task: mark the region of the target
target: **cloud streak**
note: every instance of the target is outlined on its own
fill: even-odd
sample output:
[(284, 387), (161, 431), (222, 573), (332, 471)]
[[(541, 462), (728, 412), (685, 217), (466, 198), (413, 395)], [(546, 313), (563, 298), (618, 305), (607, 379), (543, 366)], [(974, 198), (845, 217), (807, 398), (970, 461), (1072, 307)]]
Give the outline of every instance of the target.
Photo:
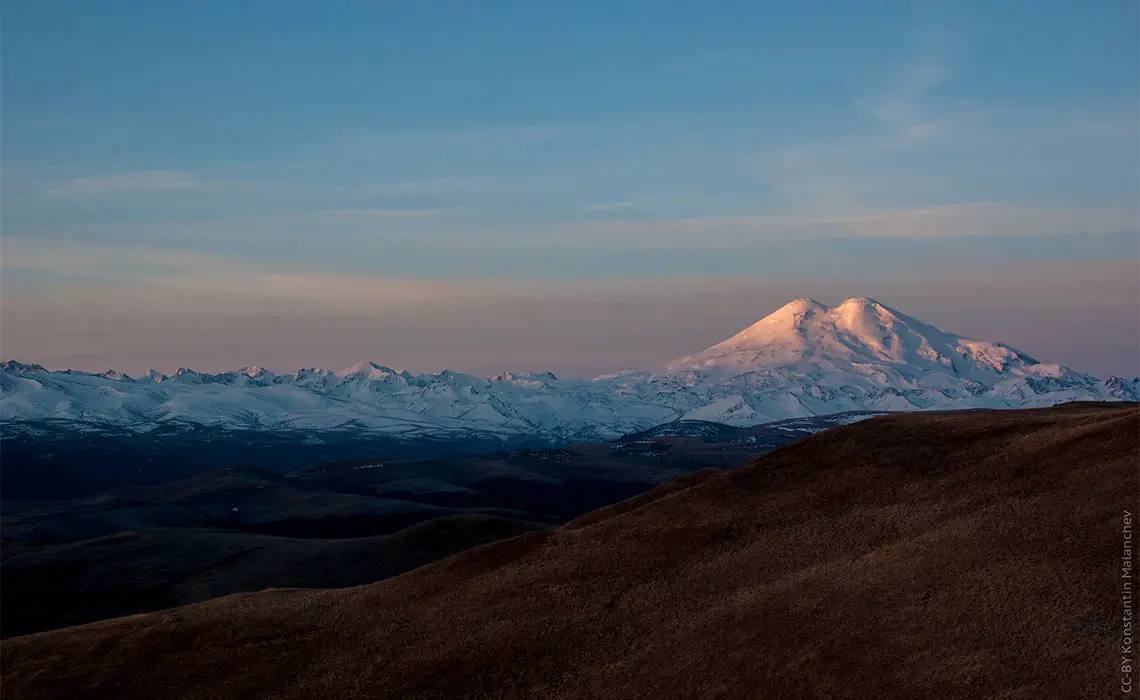
[(565, 226), (548, 238), (529, 239), (536, 245), (555, 244), (578, 245), (584, 243), (653, 248), (748, 249), (771, 243), (794, 241), (824, 241), (834, 239), (908, 239), (1004, 237), (1042, 237), (1131, 233), (1140, 233), (1140, 221), (1136, 209), (1057, 209), (993, 202), (969, 202), (946, 205), (833, 215), (738, 218), (700, 218), (647, 221), (606, 221)]
[(168, 192), (183, 191), (202, 186), (202, 181), (191, 173), (172, 170), (146, 170), (142, 171), (123, 172), (87, 177), (72, 178), (59, 186), (48, 190), (45, 195), (54, 198), (143, 195), (158, 192)]

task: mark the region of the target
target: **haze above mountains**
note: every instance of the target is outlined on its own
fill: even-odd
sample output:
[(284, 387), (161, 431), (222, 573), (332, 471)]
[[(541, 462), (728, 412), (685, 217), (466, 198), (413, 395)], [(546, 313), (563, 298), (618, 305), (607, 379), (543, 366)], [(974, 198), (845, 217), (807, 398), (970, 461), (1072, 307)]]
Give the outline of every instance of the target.
[(171, 375), (153, 371), (135, 378), (112, 370), (101, 374), (61, 371), (10, 361), (0, 369), (0, 413), (11, 429), (34, 430), (47, 424), (92, 429), (112, 427), (142, 432), (163, 425), (207, 426), (243, 430), (364, 430), (398, 437), (533, 436), (554, 441), (608, 439), (676, 420), (702, 420), (738, 425), (854, 410), (890, 411), (928, 409), (1033, 407), (1075, 400), (1137, 400), (1140, 396), (1140, 378), (1096, 377), (1056, 364), (1046, 364), (1002, 343), (968, 339), (941, 330), (867, 297), (851, 298), (832, 308), (805, 296), (788, 303), (737, 334), (705, 350), (658, 365), (604, 375), (591, 380), (564, 380), (550, 373), (502, 374), (487, 379), (450, 371), (417, 375), (365, 361), (340, 371), (317, 368), (279, 375), (257, 366), (213, 375), (183, 368)]

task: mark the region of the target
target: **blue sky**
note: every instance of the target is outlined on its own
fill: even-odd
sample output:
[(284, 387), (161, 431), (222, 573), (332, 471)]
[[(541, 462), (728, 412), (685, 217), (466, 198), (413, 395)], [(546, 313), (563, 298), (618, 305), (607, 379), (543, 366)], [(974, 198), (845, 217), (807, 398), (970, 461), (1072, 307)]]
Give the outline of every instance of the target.
[[(718, 320), (716, 328), (666, 314), (652, 330), (653, 349), (688, 351), (765, 314), (809, 280), (859, 292), (872, 285), (944, 283), (951, 297), (978, 293), (980, 268), (1004, 286), (986, 320), (947, 308), (956, 330), (1001, 340), (1012, 319), (1032, 316), (1058, 286), (1116, 274), (1102, 322), (1125, 323), (1108, 352), (1069, 348), (1061, 339), (1068, 316), (1029, 334), (1027, 351), (1093, 371), (1128, 371), (1135, 363), (1137, 226), (1140, 185), (1140, 43), (1135, 2), (1018, 2), (606, 3), (464, 2), (15, 2), (0, 16), (2, 90), (4, 354), (92, 369), (195, 362), (204, 369), (249, 355), (248, 362), (323, 364), (365, 358), (427, 370), (444, 365), (481, 372), (507, 361), (586, 374), (637, 361), (652, 336), (630, 336), (625, 351), (561, 357), (566, 325), (549, 320), (597, 284), (635, 285), (667, 307), (709, 280), (749, 279), (769, 290), (750, 304), (693, 309)], [(341, 320), (326, 332), (356, 338), (335, 351), (301, 331), (295, 357), (252, 336), (238, 344), (231, 331), (202, 333), (175, 349), (148, 341), (154, 318), (212, 324), (223, 290), (226, 304), (266, 323), (307, 329), (308, 317)], [(443, 333), (474, 337), (499, 323), (503, 295), (533, 300), (524, 327), (505, 346), (432, 351)], [(595, 347), (630, 334), (629, 321), (588, 303), (575, 330)], [(361, 284), (386, 298), (372, 309), (355, 309)], [(939, 311), (908, 307), (909, 290), (890, 304), (915, 315)], [(347, 332), (364, 322), (373, 335)]]

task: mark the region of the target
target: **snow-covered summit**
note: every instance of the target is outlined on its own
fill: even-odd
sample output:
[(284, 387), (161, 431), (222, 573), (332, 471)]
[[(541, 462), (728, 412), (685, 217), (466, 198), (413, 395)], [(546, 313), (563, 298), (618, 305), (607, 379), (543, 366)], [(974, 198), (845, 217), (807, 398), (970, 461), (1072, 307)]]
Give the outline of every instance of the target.
[(346, 378), (365, 379), (369, 380), (382, 379), (386, 380), (398, 376), (406, 376), (406, 372), (398, 370), (369, 361), (362, 361), (337, 372), (332, 373), (337, 377)]
[(49, 371), (41, 365), (33, 363), (25, 363), (14, 360), (0, 362), (0, 370), (16, 373), (47, 372)]
[(256, 379), (268, 376), (275, 376), (273, 372), (263, 367), (256, 365), (252, 366), (247, 366), (237, 370), (237, 372), (252, 379)]
[(869, 411), (1034, 406), (1074, 400), (1140, 400), (1140, 378), (1097, 378), (1059, 365), (1043, 364), (1007, 345), (949, 334), (866, 296), (848, 299), (832, 308), (806, 296), (792, 301), (734, 335), (700, 352), (654, 366), (586, 380), (563, 380), (550, 373), (506, 373), (487, 379), (451, 371), (417, 375), (368, 361), (342, 369), (307, 368), (281, 375), (257, 366), (214, 374), (182, 368), (170, 376), (154, 370), (135, 378), (116, 372), (49, 371), (41, 366), (10, 361), (0, 364), (0, 416), (9, 430), (47, 418), (86, 426), (113, 425), (142, 430), (167, 422), (246, 429), (336, 429), (369, 430), (404, 436), (443, 436), (475, 433), (536, 436), (562, 440), (612, 438), (676, 420), (709, 421), (741, 426), (777, 420), (860, 410)]
[(700, 352), (668, 362), (660, 369), (665, 373), (688, 371), (709, 371), (739, 373), (783, 367), (787, 368), (844, 370), (855, 365), (872, 364), (896, 365), (918, 371), (947, 370), (965, 377), (973, 378), (1038, 363), (1027, 355), (1001, 344), (967, 339), (941, 331), (868, 297), (851, 298), (834, 307), (828, 307), (811, 298), (800, 297), (733, 336)]

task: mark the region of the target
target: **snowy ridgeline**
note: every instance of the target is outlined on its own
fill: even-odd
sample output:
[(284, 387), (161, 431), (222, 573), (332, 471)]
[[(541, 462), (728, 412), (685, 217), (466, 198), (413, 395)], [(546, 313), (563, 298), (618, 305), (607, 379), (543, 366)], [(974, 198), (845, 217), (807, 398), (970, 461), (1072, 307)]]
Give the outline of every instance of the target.
[(183, 369), (169, 375), (153, 371), (136, 378), (112, 371), (100, 374), (58, 371), (12, 361), (0, 364), (0, 415), (9, 431), (48, 420), (83, 427), (117, 426), (145, 432), (162, 424), (185, 424), (247, 429), (356, 429), (406, 437), (482, 434), (503, 436), (532, 435), (561, 440), (610, 439), (676, 420), (700, 420), (739, 426), (856, 410), (887, 411), (933, 409), (1035, 407), (1076, 400), (1140, 400), (1140, 378), (1098, 378), (1058, 365), (1043, 364), (1008, 346), (951, 335), (867, 298), (850, 299), (833, 308), (801, 297), (734, 336), (699, 353), (659, 365), (585, 380), (562, 380), (551, 374), (505, 374), (487, 379), (454, 372), (415, 375), (366, 362), (338, 371), (307, 369), (280, 375), (256, 366), (212, 375)]

